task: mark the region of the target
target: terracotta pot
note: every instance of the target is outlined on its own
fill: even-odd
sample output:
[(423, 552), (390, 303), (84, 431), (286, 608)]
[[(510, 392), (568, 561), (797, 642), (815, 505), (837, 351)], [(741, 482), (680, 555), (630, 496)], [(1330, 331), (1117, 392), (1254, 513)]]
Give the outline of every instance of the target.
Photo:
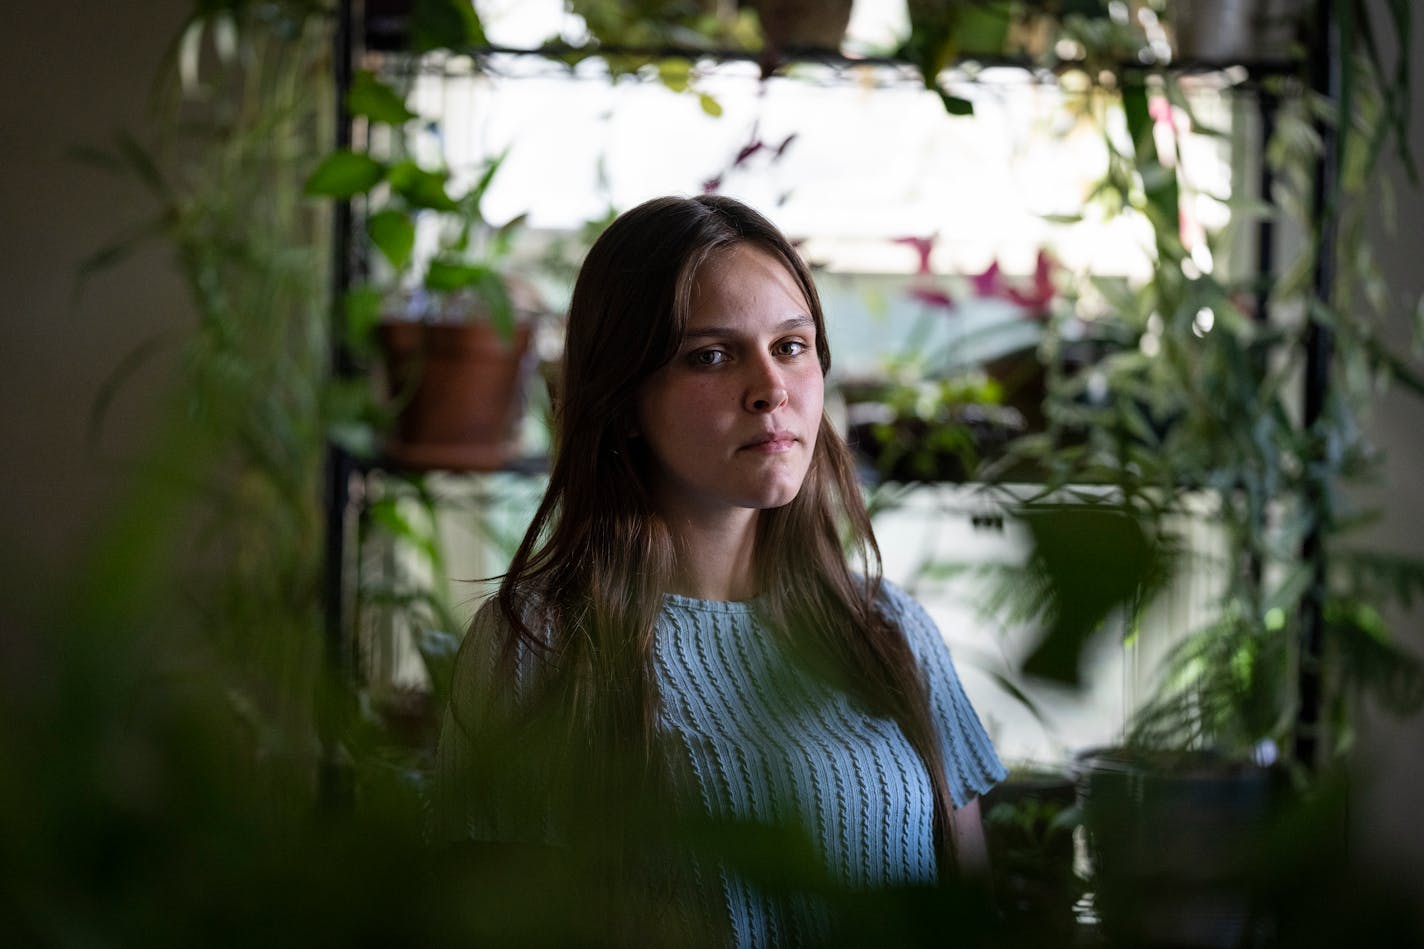
[(387, 362), (389, 393), (400, 409), (395, 433), (386, 450), (391, 461), (403, 467), (419, 469), (495, 470), (505, 466), (515, 456), (526, 380), (532, 367), (529, 324), (516, 326), (512, 339), (506, 340), (487, 322), (429, 323), (407, 320), (387, 320), (379, 326), (379, 337)]
[(803, 50), (838, 51), (850, 20), (852, 0), (755, 0), (754, 4), (769, 48), (778, 52)]
[(1287, 60), (1301, 15), (1299, 5), (1290, 0), (1176, 0), (1170, 8), (1176, 39), (1176, 55), (1182, 60), (1220, 63)]

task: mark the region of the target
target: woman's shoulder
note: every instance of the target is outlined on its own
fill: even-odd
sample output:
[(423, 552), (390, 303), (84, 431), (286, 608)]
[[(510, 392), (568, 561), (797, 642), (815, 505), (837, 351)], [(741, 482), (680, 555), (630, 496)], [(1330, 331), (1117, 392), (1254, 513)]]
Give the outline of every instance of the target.
[(492, 642), (502, 645), (532, 647), (549, 646), (553, 639), (550, 600), (537, 590), (519, 590), (511, 595), (506, 603), (499, 592), (485, 598), (476, 610), (466, 633), (466, 641), (478, 644)]
[(881, 577), (879, 581), (877, 592), (877, 602), (883, 609), (887, 609), (899, 616), (907, 613), (924, 612), (922, 607), (914, 597), (903, 588), (888, 578)]
[[(462, 692), (467, 696), (487, 692), (513, 697), (523, 692), (548, 658), (551, 646), (551, 631), (544, 599), (533, 594), (517, 598), (519, 629), (513, 622), (497, 595), (487, 597), (476, 610), (459, 649), (455, 670), (455, 687), (457, 696)], [(515, 687), (512, 696), (508, 685)]]
[(923, 605), (907, 591), (893, 581), (881, 578), (875, 602), (886, 619), (902, 630), (917, 657), (923, 661), (927, 653), (947, 649), (937, 624)]
[(1004, 778), (1005, 771), (962, 683), (949, 647), (938, 626), (924, 606), (907, 591), (890, 581), (882, 581), (879, 601), (887, 619), (901, 628), (925, 676), (934, 721), (941, 736), (943, 757), (950, 779), (951, 795), (957, 805), (962, 805)]

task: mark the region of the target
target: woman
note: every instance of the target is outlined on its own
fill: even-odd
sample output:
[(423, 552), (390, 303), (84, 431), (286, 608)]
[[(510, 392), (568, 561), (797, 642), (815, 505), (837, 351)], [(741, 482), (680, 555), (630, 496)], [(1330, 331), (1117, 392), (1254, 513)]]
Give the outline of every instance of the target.
[[(1004, 773), (961, 688), (943, 640), (920, 606), (879, 577), (879, 557), (848, 449), (823, 414), (823, 387), (830, 360), (821, 306), (808, 269), (786, 239), (762, 216), (730, 198), (652, 200), (620, 216), (591, 247), (571, 302), (553, 465), (547, 492), (495, 598), (482, 608), (463, 647), (442, 746), (441, 792), (455, 835), (563, 837), (568, 829), (549, 827), (551, 788), (562, 788), (598, 813), (615, 813), (626, 800), (675, 800), (674, 811), (756, 826), (799, 827), (827, 880), (852, 889), (915, 885), (982, 869), (984, 847), (976, 798)], [(814, 910), (770, 898), (724, 858), (702, 877), (740, 946), (814, 939)], [(468, 761), (490, 751), (491, 721), (503, 721), (507, 738), (553, 720), (561, 752), (530, 765), (532, 741), (513, 737), (500, 750), (501, 771), (521, 775), (501, 793), (470, 783)]]

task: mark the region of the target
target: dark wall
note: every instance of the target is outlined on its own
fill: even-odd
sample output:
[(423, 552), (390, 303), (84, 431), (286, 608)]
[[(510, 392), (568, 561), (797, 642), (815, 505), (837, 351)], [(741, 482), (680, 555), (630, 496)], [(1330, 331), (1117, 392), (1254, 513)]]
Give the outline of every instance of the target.
[(40, 591), (51, 589), (71, 570), (146, 440), (166, 375), (162, 358), (142, 370), (118, 394), (101, 438), (92, 446), (86, 436), (89, 414), (108, 376), (142, 340), (185, 322), (185, 300), (162, 251), (150, 250), (91, 282), (75, 304), (72, 298), (78, 261), (151, 211), (135, 184), (75, 162), (66, 154), (75, 146), (105, 144), (120, 127), (144, 137), (154, 75), (189, 5), (185, 0), (147, 0), (141, 3), (57, 0), (10, 5), (0, 37), (0, 256), (4, 342), (0, 347), (0, 559), (0, 630), (24, 622)]
[[(1403, 720), (1371, 710), (1360, 727), (1360, 790), (1356, 810), (1360, 857), (1399, 880), (1410, 881), (1420, 912), (1424, 915), (1424, 833), (1419, 828), (1419, 808), (1424, 799), (1424, 714)], [(1372, 425), (1375, 440), (1386, 453), (1382, 481), (1360, 495), (1362, 501), (1386, 513), (1369, 531), (1368, 542), (1388, 550), (1424, 559), (1424, 402), (1396, 387), (1382, 401)], [(1371, 230), (1385, 275), (1394, 292), (1401, 316), (1387, 327), (1387, 336), (1398, 350), (1407, 351), (1411, 335), (1409, 316), (1424, 292), (1424, 232), (1418, 223), (1424, 219), (1424, 190), (1410, 184), (1399, 161), (1390, 158), (1383, 172), (1389, 183), (1375, 188), (1372, 196), (1379, 210), (1373, 217)], [(1424, 659), (1424, 607), (1407, 612), (1396, 610), (1394, 626), (1403, 644)], [(1412, 151), (1424, 171), (1424, 87), (1415, 68), (1413, 86)], [(1412, 62), (1417, 65), (1424, 60), (1424, 24), (1415, 16)], [(1413, 359), (1416, 372), (1424, 371), (1424, 359)], [(1391, 215), (1396, 223), (1392, 231), (1385, 224)]]

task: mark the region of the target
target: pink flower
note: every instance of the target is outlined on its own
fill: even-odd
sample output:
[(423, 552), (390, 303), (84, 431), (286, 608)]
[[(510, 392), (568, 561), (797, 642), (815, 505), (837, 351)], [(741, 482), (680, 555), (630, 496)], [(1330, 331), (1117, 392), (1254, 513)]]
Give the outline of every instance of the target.
[(759, 139), (754, 139), (739, 150), (732, 163), (731, 167), (735, 168), (740, 166), (753, 156), (767, 146)]
[(1004, 286), (997, 260), (996, 258), (987, 269), (981, 273), (971, 276), (976, 295), (983, 297), (999, 296), (1003, 294)]
[(1052, 278), (1053, 261), (1045, 251), (1039, 250), (1030, 287), (1026, 289), (1009, 284), (1004, 278), (996, 259), (982, 273), (970, 276), (976, 295), (983, 297), (995, 297), (1007, 300), (1029, 311), (1036, 316), (1041, 316), (1054, 296), (1055, 290)]
[(1007, 297), (1019, 305), (1036, 312), (1041, 313), (1054, 296), (1054, 287), (1052, 279), (1052, 261), (1044, 250), (1039, 250), (1037, 257), (1035, 271), (1032, 284), (1032, 289), (1027, 293), (1011, 287), (1007, 291)]
[(954, 309), (954, 300), (945, 292), (937, 287), (927, 286), (911, 287), (908, 293), (911, 298), (928, 305), (948, 309)]
[(1164, 125), (1173, 131), (1177, 130), (1174, 111), (1170, 102), (1166, 97), (1154, 97), (1149, 101), (1148, 108), (1149, 115), (1155, 125)]
[(933, 234), (928, 237), (916, 237), (910, 236), (894, 238), (894, 243), (903, 244), (913, 247), (919, 255), (919, 261), (917, 275), (927, 275), (932, 273), (930, 265), (930, 256), (937, 238), (937, 234)]
[(791, 133), (777, 145), (770, 145), (760, 137), (757, 127), (754, 125), (748, 142), (739, 149), (729, 168), (736, 168), (745, 164), (750, 158), (763, 151), (771, 151), (771, 161), (775, 162), (781, 158), (787, 148), (796, 137), (796, 133)]

